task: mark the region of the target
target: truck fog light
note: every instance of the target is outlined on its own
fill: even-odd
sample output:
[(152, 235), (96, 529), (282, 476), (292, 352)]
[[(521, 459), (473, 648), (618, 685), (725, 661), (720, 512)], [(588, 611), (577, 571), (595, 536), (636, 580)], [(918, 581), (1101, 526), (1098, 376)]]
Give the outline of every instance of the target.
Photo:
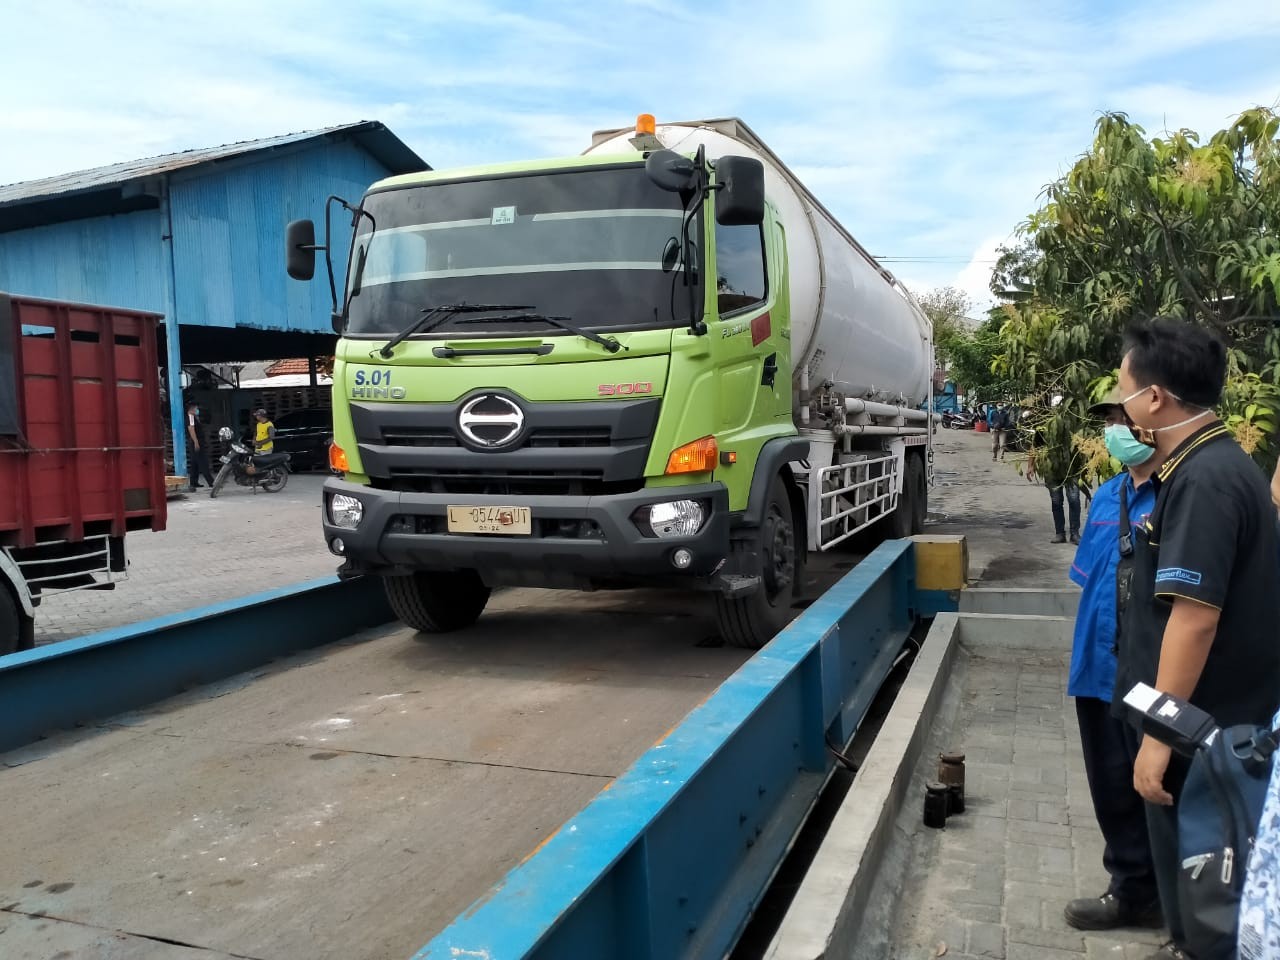
[(330, 548), (332, 553), (339, 556), (343, 556), (345, 552), (345, 545), (343, 539), (336, 537), (330, 541)]
[(675, 551), (672, 556), (673, 565), (678, 569), (687, 569), (690, 565), (693, 558), (691, 553), (688, 549), (680, 548)]
[(336, 494), (331, 498), (329, 508), (330, 520), (334, 526), (347, 529), (356, 529), (361, 522), (363, 514), (363, 505), (359, 499), (348, 495)]
[(692, 536), (700, 530), (704, 519), (704, 510), (699, 502), (691, 500), (678, 500), (654, 504), (648, 507), (648, 524), (654, 535), (661, 539)]

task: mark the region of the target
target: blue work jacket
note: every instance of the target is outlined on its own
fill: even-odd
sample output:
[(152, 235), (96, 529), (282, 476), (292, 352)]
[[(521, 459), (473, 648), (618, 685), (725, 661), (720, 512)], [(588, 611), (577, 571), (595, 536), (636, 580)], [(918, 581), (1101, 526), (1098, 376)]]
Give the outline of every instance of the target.
[(1122, 486), (1127, 486), (1130, 522), (1135, 528), (1145, 520), (1155, 506), (1155, 489), (1149, 480), (1136, 490), (1129, 474), (1124, 472), (1101, 485), (1094, 494), (1078, 548), (1069, 572), (1070, 579), (1083, 588), (1075, 625), (1067, 695), (1095, 698), (1110, 702), (1113, 694), (1117, 665), (1114, 649), (1117, 639), (1117, 569), (1120, 559), (1119, 546), (1120, 494)]

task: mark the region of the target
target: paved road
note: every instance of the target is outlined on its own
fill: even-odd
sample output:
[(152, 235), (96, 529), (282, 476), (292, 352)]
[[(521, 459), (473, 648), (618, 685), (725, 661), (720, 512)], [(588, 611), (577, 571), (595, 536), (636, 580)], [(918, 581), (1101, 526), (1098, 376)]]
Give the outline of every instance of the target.
[(169, 501), (168, 529), (160, 533), (144, 532), (129, 535), (126, 541), (130, 561), (129, 578), (111, 591), (84, 591), (52, 597), (37, 610), (36, 639), (41, 644), (74, 637), (310, 579), (334, 573), (338, 562), (326, 550), (320, 534), (320, 475), (300, 474), (291, 476), (286, 490), (276, 494), (254, 493), (244, 488), (225, 489), (215, 501), (208, 498), (206, 489)]
[(969, 543), (971, 579), (981, 579), (985, 585), (1018, 586), (1066, 586), (1065, 573), (1074, 554), (1074, 546), (1049, 543), (1053, 530), (1048, 491), (1042, 483), (1029, 483), (1020, 471), (1025, 461), (1024, 455), (1010, 452), (1003, 462), (992, 462), (989, 435), (965, 431), (939, 430), (935, 440), (935, 488), (931, 491), (928, 533), (964, 533)]

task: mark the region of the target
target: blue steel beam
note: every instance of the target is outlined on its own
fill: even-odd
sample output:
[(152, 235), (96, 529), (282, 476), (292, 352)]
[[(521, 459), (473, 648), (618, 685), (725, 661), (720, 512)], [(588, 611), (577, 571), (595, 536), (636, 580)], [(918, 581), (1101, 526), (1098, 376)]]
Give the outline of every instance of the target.
[(914, 624), (914, 554), (909, 540), (884, 543), (823, 596), (531, 856), (415, 955), (413, 960), (597, 958), (648, 960), (722, 956), (735, 943), (833, 767), (827, 744), (844, 744), (854, 733)]
[(22, 746), (52, 732), (144, 706), (197, 685), (228, 677), (297, 651), (335, 641), (354, 632), (391, 621), (393, 617), (378, 579), (365, 578), (343, 582), (332, 576), (81, 638), (0, 657), (0, 752)]

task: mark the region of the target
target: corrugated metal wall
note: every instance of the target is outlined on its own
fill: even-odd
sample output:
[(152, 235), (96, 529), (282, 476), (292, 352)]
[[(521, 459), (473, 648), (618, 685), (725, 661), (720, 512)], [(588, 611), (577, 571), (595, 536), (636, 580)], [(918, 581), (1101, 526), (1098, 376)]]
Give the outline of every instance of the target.
[(162, 234), (159, 211), (144, 211), (115, 216), (98, 217), (0, 234), (0, 290), (16, 294), (53, 298), (166, 313)]
[[(319, 255), (315, 280), (308, 284), (290, 280), (284, 272), (284, 227), (289, 220), (309, 217), (315, 221), (320, 243), (326, 197), (333, 193), (355, 203), (372, 182), (387, 175), (387, 171), (366, 152), (350, 142), (318, 144), (305, 150), (230, 169), (208, 171), (191, 179), (173, 179), (170, 195), (175, 242), (176, 306), (180, 323), (227, 327), (233, 326), (330, 333), (330, 296)], [(335, 268), (341, 289), (349, 237), (349, 216), (338, 209), (334, 218)]]

